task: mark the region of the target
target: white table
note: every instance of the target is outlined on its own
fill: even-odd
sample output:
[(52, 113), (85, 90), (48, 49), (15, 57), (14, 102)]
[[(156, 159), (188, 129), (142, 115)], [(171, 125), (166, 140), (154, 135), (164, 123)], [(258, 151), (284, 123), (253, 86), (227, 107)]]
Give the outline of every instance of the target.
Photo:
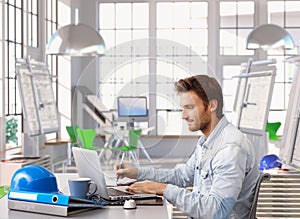
[[(120, 219), (154, 219), (158, 218), (161, 219), (168, 219), (169, 217), (167, 209), (167, 203), (165, 202), (163, 206), (137, 206), (137, 208), (132, 210), (124, 210), (122, 206), (107, 206), (106, 208), (93, 210), (76, 214), (71, 216), (72, 218), (89, 219), (115, 219), (113, 218)], [(0, 219), (42, 219), (40, 218), (46, 219), (50, 219), (57, 218), (61, 219), (64, 217), (25, 212), (17, 211), (13, 210), (9, 210), (7, 206), (7, 196), (3, 197), (5, 198), (0, 199)], [(65, 193), (68, 193), (67, 179), (74, 176), (75, 178), (76, 174), (57, 174), (57, 179), (60, 190)]]
[[(113, 218), (120, 219), (142, 219), (140, 218), (147, 219), (168, 219), (168, 214), (166, 204), (163, 206), (139, 206), (133, 210), (125, 210), (120, 206), (109, 206), (103, 209), (97, 209), (85, 212), (82, 212), (71, 216), (72, 218), (91, 219), (115, 219)], [(0, 200), (0, 213), (1, 211), (0, 218), (3, 219), (42, 219), (40, 218), (46, 219), (50, 219), (57, 218), (61, 219), (64, 218), (60, 216), (56, 216), (25, 212), (17, 211), (13, 210), (9, 210), (7, 206), (7, 196), (6, 196)]]

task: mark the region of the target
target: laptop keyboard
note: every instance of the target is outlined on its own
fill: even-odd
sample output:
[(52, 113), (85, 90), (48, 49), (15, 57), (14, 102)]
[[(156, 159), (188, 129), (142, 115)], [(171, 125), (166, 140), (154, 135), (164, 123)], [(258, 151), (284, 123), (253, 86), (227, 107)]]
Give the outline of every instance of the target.
[(111, 196), (129, 196), (132, 194), (122, 191), (112, 188), (107, 188), (108, 192), (108, 195)]

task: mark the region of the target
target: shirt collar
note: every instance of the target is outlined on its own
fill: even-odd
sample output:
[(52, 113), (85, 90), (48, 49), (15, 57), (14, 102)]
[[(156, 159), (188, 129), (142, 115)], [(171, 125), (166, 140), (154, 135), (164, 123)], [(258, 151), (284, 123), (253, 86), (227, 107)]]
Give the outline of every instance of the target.
[(204, 144), (206, 140), (206, 137), (203, 133), (203, 136), (202, 134), (198, 140), (197, 145), (197, 146), (202, 147)]
[(208, 147), (213, 144), (209, 144), (214, 140), (216, 139), (216, 138), (225, 127), (228, 123), (227, 117), (223, 116), (218, 123), (211, 133), (207, 139), (205, 135), (201, 135), (197, 143), (198, 146), (203, 147)]

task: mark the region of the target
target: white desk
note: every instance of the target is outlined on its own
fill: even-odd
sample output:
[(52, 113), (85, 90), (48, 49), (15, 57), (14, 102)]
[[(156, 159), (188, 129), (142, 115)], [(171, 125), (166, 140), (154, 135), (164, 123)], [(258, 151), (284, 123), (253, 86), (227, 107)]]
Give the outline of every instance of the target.
[[(165, 202), (164, 206), (137, 206), (137, 209), (131, 210), (125, 210), (120, 206), (109, 206), (103, 209), (97, 209), (72, 215), (71, 218), (92, 219), (114, 219), (114, 218), (118, 219), (122, 218), (123, 219), (142, 219), (140, 218), (147, 219), (168, 219), (168, 216), (166, 204)], [(61, 219), (64, 218), (60, 216), (56, 216), (25, 212), (17, 211), (13, 210), (9, 210), (7, 206), (7, 196), (6, 196), (0, 200), (0, 210), (1, 214), (0, 217), (2, 219), (42, 219), (40, 218), (47, 219), (52, 219), (57, 218)]]
[[(90, 219), (114, 219), (114, 218), (118, 219), (122, 218), (123, 219), (157, 219), (155, 218), (164, 219), (169, 219), (167, 208), (167, 203), (165, 202), (163, 206), (137, 206), (137, 208), (132, 210), (124, 210), (122, 206), (107, 206), (106, 208), (93, 210), (72, 215), (71, 218)], [(64, 218), (59, 216), (46, 215), (42, 214), (9, 210), (7, 206), (7, 195), (0, 200), (0, 218), (3, 219), (41, 219), (41, 218), (45, 219)], [(64, 191), (67, 187), (66, 188), (68, 178), (76, 176), (76, 174), (63, 174), (65, 175), (59, 174), (61, 175), (57, 175), (57, 179), (59, 186), (60, 190)]]

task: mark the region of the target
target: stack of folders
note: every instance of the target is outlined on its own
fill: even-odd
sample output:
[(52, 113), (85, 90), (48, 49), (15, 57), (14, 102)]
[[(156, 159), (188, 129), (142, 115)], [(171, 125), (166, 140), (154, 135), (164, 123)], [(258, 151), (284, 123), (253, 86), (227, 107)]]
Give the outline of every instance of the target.
[(99, 202), (95, 202), (90, 200), (77, 198), (61, 194), (43, 193), (30, 192), (20, 191), (10, 191), (8, 194), (8, 208), (12, 210), (16, 210), (32, 212), (45, 214), (49, 214), (61, 216), (67, 216), (92, 209), (101, 208), (105, 208), (105, 203)]

